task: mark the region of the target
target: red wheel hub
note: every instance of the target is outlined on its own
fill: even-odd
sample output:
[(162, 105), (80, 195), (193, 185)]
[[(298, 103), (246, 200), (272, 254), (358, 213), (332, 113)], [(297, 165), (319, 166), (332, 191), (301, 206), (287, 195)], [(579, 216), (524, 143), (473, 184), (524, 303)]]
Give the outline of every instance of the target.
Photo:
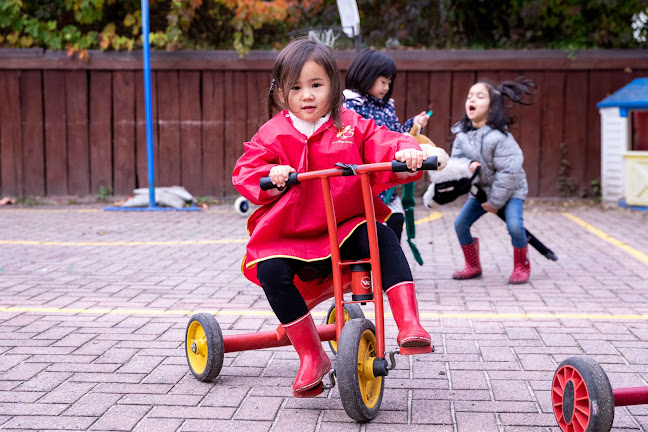
[(565, 365), (556, 372), (553, 383), (552, 390), (552, 400), (555, 416), (562, 431), (565, 432), (585, 432), (590, 421), (591, 413), (591, 408), (589, 394), (585, 381), (577, 369), (569, 365)]

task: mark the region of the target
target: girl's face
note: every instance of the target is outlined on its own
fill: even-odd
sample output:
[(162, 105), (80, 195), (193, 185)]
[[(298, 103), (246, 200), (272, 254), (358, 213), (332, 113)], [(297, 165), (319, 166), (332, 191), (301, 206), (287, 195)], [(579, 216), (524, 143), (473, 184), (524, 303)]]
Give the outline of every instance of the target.
[(490, 107), (490, 98), (488, 88), (482, 83), (477, 83), (470, 88), (465, 104), (466, 116), (471, 120), (474, 127), (479, 128), (485, 125), (488, 118)]
[(368, 94), (374, 97), (379, 99), (383, 99), (388, 92), (391, 84), (391, 79), (381, 76), (375, 80), (375, 81), (370, 89), (369, 88)]
[(289, 91), (287, 99), (288, 105), (288, 109), (299, 119), (309, 122), (313, 122), (318, 120), (330, 111), (329, 97), (331, 89), (331, 81), (324, 68), (313, 60), (308, 60), (304, 65), (297, 80)]

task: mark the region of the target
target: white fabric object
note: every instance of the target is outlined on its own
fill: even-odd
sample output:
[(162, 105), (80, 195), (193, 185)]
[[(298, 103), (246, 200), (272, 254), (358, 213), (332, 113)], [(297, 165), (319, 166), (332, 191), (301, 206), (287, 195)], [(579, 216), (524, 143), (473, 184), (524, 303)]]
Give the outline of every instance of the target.
[[(158, 205), (167, 207), (180, 208), (184, 207), (186, 203), (193, 203), (194, 201), (193, 197), (184, 187), (178, 186), (173, 186), (169, 187), (155, 187), (155, 204)], [(145, 207), (149, 205), (149, 188), (139, 188), (134, 190), (135, 196), (129, 199), (121, 205), (123, 207)]]

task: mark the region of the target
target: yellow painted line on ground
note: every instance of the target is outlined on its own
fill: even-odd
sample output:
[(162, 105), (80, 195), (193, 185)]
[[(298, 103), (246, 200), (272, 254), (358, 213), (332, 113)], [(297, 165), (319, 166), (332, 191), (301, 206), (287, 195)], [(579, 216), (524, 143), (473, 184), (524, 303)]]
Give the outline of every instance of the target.
[(9, 209), (5, 208), (5, 209), (0, 210), (0, 212), (21, 213), (25, 212), (32, 213), (42, 213), (46, 212), (55, 213), (94, 213), (103, 212), (103, 209), (25, 209), (27, 208)]
[[(50, 314), (91, 314), (148, 315), (157, 316), (180, 315), (189, 315), (199, 312), (210, 313), (217, 316), (274, 317), (274, 313), (269, 310), (170, 310), (136, 309), (88, 308), (67, 308), (15, 306), (0, 306), (0, 313), (5, 312), (37, 313)], [(601, 320), (639, 321), (648, 321), (648, 315), (634, 314), (617, 315), (609, 314), (569, 313), (507, 313), (451, 312), (441, 313), (425, 312), (419, 314), (422, 319), (486, 319), (503, 321), (508, 320), (553, 319), (578, 319)], [(313, 316), (324, 317), (328, 313), (321, 311), (312, 311)], [(364, 314), (369, 317), (375, 316), (372, 311), (368, 311)], [(392, 313), (384, 313), (388, 317), (392, 317)]]
[(433, 221), (442, 217), (443, 215), (442, 213), (438, 212), (433, 212), (427, 217), (415, 221), (415, 225), (417, 225)]
[(620, 241), (588, 223), (570, 213), (565, 212), (563, 215), (574, 222), (600, 238), (623, 250), (648, 266), (648, 255), (645, 254)]
[[(113, 211), (107, 212), (103, 209), (45, 209), (47, 208), (39, 209), (29, 209), (25, 208), (11, 209), (3, 208), (5, 209), (0, 209), (0, 213), (4, 212), (13, 213), (102, 213), (111, 214), (120, 213)], [(234, 213), (230, 210), (217, 210), (207, 209), (200, 212), (215, 213)], [(123, 211), (122, 213), (131, 213), (129, 214), (138, 213), (143, 213), (136, 211)], [(155, 212), (158, 213), (168, 213), (166, 212)]]
[(163, 245), (167, 246), (172, 245), (202, 245), (219, 244), (242, 243), (246, 243), (249, 239), (222, 239), (220, 240), (169, 241), (138, 241), (104, 242), (65, 242), (43, 241), (8, 240), (0, 240), (0, 245), (16, 245), (39, 246), (136, 246), (159, 245)]

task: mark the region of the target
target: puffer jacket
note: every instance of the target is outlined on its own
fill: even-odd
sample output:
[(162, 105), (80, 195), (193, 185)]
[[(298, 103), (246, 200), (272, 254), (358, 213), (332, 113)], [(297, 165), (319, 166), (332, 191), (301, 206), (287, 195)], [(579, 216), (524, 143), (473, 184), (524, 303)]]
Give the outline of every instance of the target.
[(468, 165), (473, 161), (481, 162), (479, 178), (479, 184), (488, 196), (488, 203), (495, 208), (500, 209), (512, 198), (526, 199), (528, 192), (528, 186), (526, 174), (523, 168), (524, 157), (521, 148), (510, 133), (505, 134), (486, 125), (478, 129), (463, 132), (460, 123), (456, 123), (451, 130), (456, 135), (452, 149), (451, 157), (461, 159)]

